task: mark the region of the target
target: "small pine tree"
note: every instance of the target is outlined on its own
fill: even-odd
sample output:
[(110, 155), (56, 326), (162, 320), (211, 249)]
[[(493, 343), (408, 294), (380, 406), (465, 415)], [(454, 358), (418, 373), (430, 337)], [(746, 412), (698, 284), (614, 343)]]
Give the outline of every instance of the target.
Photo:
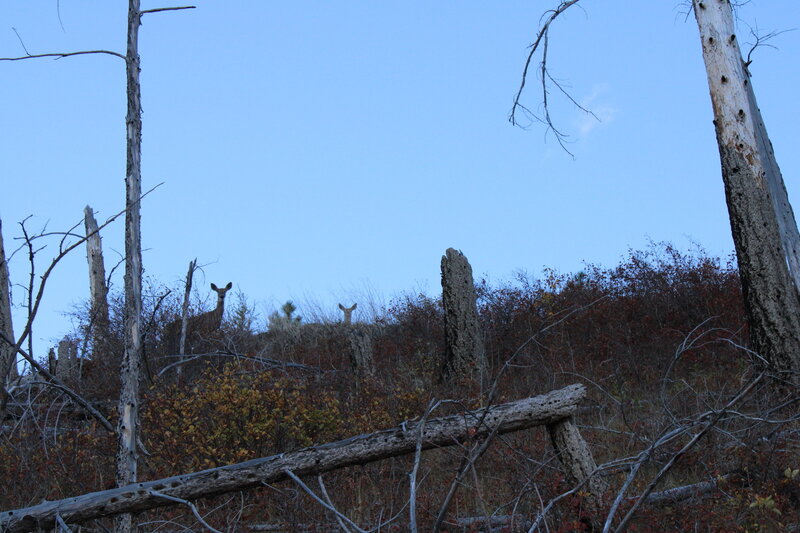
[(287, 329), (293, 326), (299, 325), (301, 323), (302, 317), (293, 315), (297, 308), (292, 301), (288, 301), (281, 307), (282, 315), (278, 312), (274, 312), (268, 316), (269, 329)]
[(253, 334), (252, 326), (256, 315), (255, 308), (248, 303), (246, 295), (239, 291), (236, 295), (237, 301), (236, 305), (231, 312), (230, 319), (230, 326), (232, 331), (236, 333), (244, 333)]

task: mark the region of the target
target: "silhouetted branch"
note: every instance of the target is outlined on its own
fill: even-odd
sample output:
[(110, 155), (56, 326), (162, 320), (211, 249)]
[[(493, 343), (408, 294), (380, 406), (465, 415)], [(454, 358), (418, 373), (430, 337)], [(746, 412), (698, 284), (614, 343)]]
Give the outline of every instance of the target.
[(52, 53), (29, 55), (18, 57), (4, 57), (0, 58), (0, 61), (15, 61), (49, 57), (53, 57), (56, 59), (81, 55), (98, 54), (105, 54), (114, 56), (126, 60), (125, 56), (116, 52), (105, 50), (91, 50), (89, 51), (84, 51), (61, 53)]
[[(561, 2), (557, 7), (544, 13), (543, 18), (547, 16), (546, 21), (542, 23), (534, 41), (530, 46), (530, 51), (526, 59), (521, 81), (508, 118), (513, 125), (520, 126), (517, 114), (518, 109), (531, 118), (544, 124), (547, 132), (552, 131), (561, 147), (572, 157), (572, 153), (565, 146), (567, 135), (555, 127), (554, 123), (550, 115), (548, 97), (548, 80), (554, 84), (573, 104), (581, 110), (590, 114), (597, 119), (596, 115), (579, 104), (567, 92), (559, 82), (552, 78), (547, 69), (549, 32), (551, 24), (555, 19), (569, 8), (581, 0), (567, 0)], [(542, 89), (543, 116), (538, 116), (525, 106), (520, 103), (521, 97), (526, 85), (528, 74), (533, 57), (541, 46), (542, 56), (539, 66)]]
[(159, 8), (147, 10), (140, 10), (140, 16), (146, 14), (159, 12), (172, 11), (191, 9), (196, 9), (196, 6), (184, 6), (180, 7), (173, 7)]

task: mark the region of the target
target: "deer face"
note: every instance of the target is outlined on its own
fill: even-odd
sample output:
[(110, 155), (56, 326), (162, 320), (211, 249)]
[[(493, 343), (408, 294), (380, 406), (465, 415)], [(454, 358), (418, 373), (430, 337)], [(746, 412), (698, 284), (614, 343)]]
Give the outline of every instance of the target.
[(225, 296), (225, 295), (232, 287), (232, 282), (229, 282), (225, 287), (221, 289), (217, 287), (214, 283), (211, 283), (211, 289), (216, 292), (217, 292), (218, 296), (219, 299), (224, 300)]
[(340, 310), (344, 312), (344, 324), (350, 324), (351, 322), (352, 313), (356, 308), (358, 304), (354, 304), (348, 308), (344, 307), (340, 302), (338, 306)]

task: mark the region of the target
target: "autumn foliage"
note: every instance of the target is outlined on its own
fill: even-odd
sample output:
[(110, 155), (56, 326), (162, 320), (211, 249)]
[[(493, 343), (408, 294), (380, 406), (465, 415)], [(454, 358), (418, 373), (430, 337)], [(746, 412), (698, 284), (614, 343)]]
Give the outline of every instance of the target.
[[(485, 380), (450, 389), (439, 383), (444, 337), (440, 298), (411, 293), (396, 299), (375, 323), (363, 325), (370, 334), (377, 375), (367, 382), (354, 380), (349, 366), (347, 332), (338, 324), (298, 324), (286, 329), (255, 333), (230, 322), (211, 348), (225, 354), (199, 359), (177, 376), (159, 345), (159, 327), (171, 318), (166, 306), (154, 313), (148, 343), (150, 366), (142, 412), (142, 442), (150, 455), (142, 457), (141, 479), (151, 479), (248, 460), (384, 428), (423, 415), (431, 399), (451, 399), (434, 416), (481, 405), (493, 380), (497, 378), (496, 402), (532, 396), (572, 382), (586, 382), (591, 394), (577, 421), (599, 464), (628, 458), (604, 473), (615, 491), (623, 484), (636, 457), (672, 428), (686, 423), (690, 429), (656, 449), (627, 495), (639, 494), (662, 466), (692, 436), (691, 421), (725, 404), (754, 373), (735, 265), (698, 253), (683, 253), (666, 244), (632, 252), (614, 269), (588, 265), (581, 272), (565, 274), (547, 270), (539, 278), (521, 274), (501, 285), (476, 280), (479, 313), (489, 366)], [(678, 460), (656, 491), (724, 476), (723, 490), (674, 505), (642, 506), (631, 523), (630, 531), (781, 531), (800, 520), (800, 457), (797, 446), (796, 403), (785, 404), (765, 386), (736, 407), (739, 413), (760, 413), (771, 423), (732, 415)], [(30, 411), (16, 411), (0, 441), (0, 508), (10, 509), (113, 486), (114, 440), (55, 390), (36, 386)], [(457, 531), (456, 518), (514, 514), (518, 526), (535, 517), (543, 504), (572, 488), (561, 472), (544, 430), (532, 430), (498, 438), (464, 479), (448, 511), (448, 530)], [(401, 517), (386, 529), (404, 530), (407, 518), (410, 456), (326, 474), (325, 485), (337, 508), (362, 525), (371, 527), (399, 513)], [(336, 526), (333, 517), (291, 481), (230, 497), (218, 496), (198, 504), (217, 529), (238, 530), (251, 523), (284, 524), (289, 531), (316, 523), (322, 531)], [(431, 527), (466, 450), (458, 446), (424, 453), (420, 467), (417, 512), (421, 527)], [(581, 492), (558, 501), (548, 515), (550, 531), (580, 531), (588, 527)], [(114, 386), (90, 372), (75, 382), (112, 418)], [(139, 520), (197, 526), (183, 509), (165, 509), (148, 513)], [(625, 515), (633, 500), (623, 499), (617, 517)], [(296, 366), (275, 365), (276, 359)]]

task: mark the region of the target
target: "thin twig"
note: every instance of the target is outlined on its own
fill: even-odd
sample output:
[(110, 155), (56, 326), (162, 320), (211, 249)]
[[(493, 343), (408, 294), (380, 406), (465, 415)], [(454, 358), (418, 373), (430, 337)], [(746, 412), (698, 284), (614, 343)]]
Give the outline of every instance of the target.
[[(335, 514), (335, 516), (347, 522), (350, 526), (354, 528), (360, 533), (368, 533), (363, 529), (361, 528), (346, 516), (339, 512), (333, 505), (328, 503), (313, 492), (299, 477), (289, 470), (283, 471), (293, 480), (308, 494), (324, 507)], [(349, 531), (343, 526), (342, 526), (345, 531)]]
[(742, 389), (740, 393), (738, 394), (709, 421), (704, 428), (700, 431), (682, 448), (672, 456), (646, 488), (644, 492), (634, 504), (625, 516), (615, 531), (615, 533), (621, 533), (626, 530), (628, 522), (639, 508), (646, 500), (657, 484), (672, 467), (678, 459), (682, 456), (700, 440), (709, 430), (713, 428), (716, 424), (729, 409), (747, 395), (752, 389), (764, 376), (766, 372), (762, 372)]
[(465, 455), (455, 478), (450, 486), (447, 494), (439, 510), (433, 531), (440, 531), (450, 504), (461, 481), (468, 470), (483, 454), (487, 450), (489, 445), (493, 440), (497, 433), (498, 426), (497, 425), (481, 444), (474, 454), (470, 452)]
[(71, 529), (68, 525), (63, 519), (59, 513), (57, 513), (56, 516), (56, 521), (60, 529), (67, 533), (72, 533)]
[(424, 432), (424, 428), (428, 417), (432, 412), (441, 403), (432, 398), (427, 408), (419, 423), (417, 440), (413, 467), (409, 477), (409, 528), (412, 533), (417, 533), (416, 508), (416, 485), (418, 469), (421, 461), (422, 443)]
[[(516, 114), (517, 109), (521, 109), (526, 114), (547, 126), (547, 132), (552, 131), (561, 147), (572, 157), (572, 153), (564, 145), (566, 135), (556, 128), (550, 116), (547, 98), (548, 93), (547, 86), (547, 79), (551, 80), (562, 92), (566, 93), (561, 85), (554, 80), (547, 72), (547, 52), (550, 26), (555, 19), (570, 7), (579, 2), (579, 0), (562, 1), (555, 9), (545, 12), (542, 18), (549, 13), (550, 14), (540, 28), (533, 43), (529, 47), (530, 51), (526, 59), (519, 88), (516, 94), (508, 119), (513, 125), (520, 126)], [(521, 97), (525, 87), (529, 70), (534, 55), (539, 49), (541, 45), (542, 51), (542, 58), (540, 62), (540, 69), (544, 114), (544, 118), (538, 117), (526, 107), (520, 103)], [(570, 100), (581, 110), (588, 112), (584, 107), (577, 104), (573, 98), (567, 95)]]
[[(106, 418), (81, 396), (68, 387), (55, 376), (42, 366), (22, 348), (17, 347), (17, 353), (27, 360), (29, 364), (50, 381), (49, 385), (60, 389), (83, 408), (96, 419), (100, 422), (102, 426), (110, 432), (116, 434), (116, 430)], [(10, 345), (14, 344), (0, 331), (0, 341), (4, 341)]]
[(23, 49), (26, 53), (27, 55), (31, 55), (30, 54), (25, 45), (23, 41), (16, 28), (12, 26), (12, 29), (16, 35)]
[(201, 525), (213, 533), (223, 533), (216, 529), (206, 522), (199, 512), (195, 505), (190, 501), (162, 493), (155, 490), (149, 490), (150, 494), (171, 501), (183, 504), (188, 506)]
[(147, 10), (142, 10), (139, 12), (140, 16), (146, 14), (160, 12), (171, 11), (191, 9), (196, 9), (196, 6), (183, 6), (181, 7), (173, 7), (159, 8)]

